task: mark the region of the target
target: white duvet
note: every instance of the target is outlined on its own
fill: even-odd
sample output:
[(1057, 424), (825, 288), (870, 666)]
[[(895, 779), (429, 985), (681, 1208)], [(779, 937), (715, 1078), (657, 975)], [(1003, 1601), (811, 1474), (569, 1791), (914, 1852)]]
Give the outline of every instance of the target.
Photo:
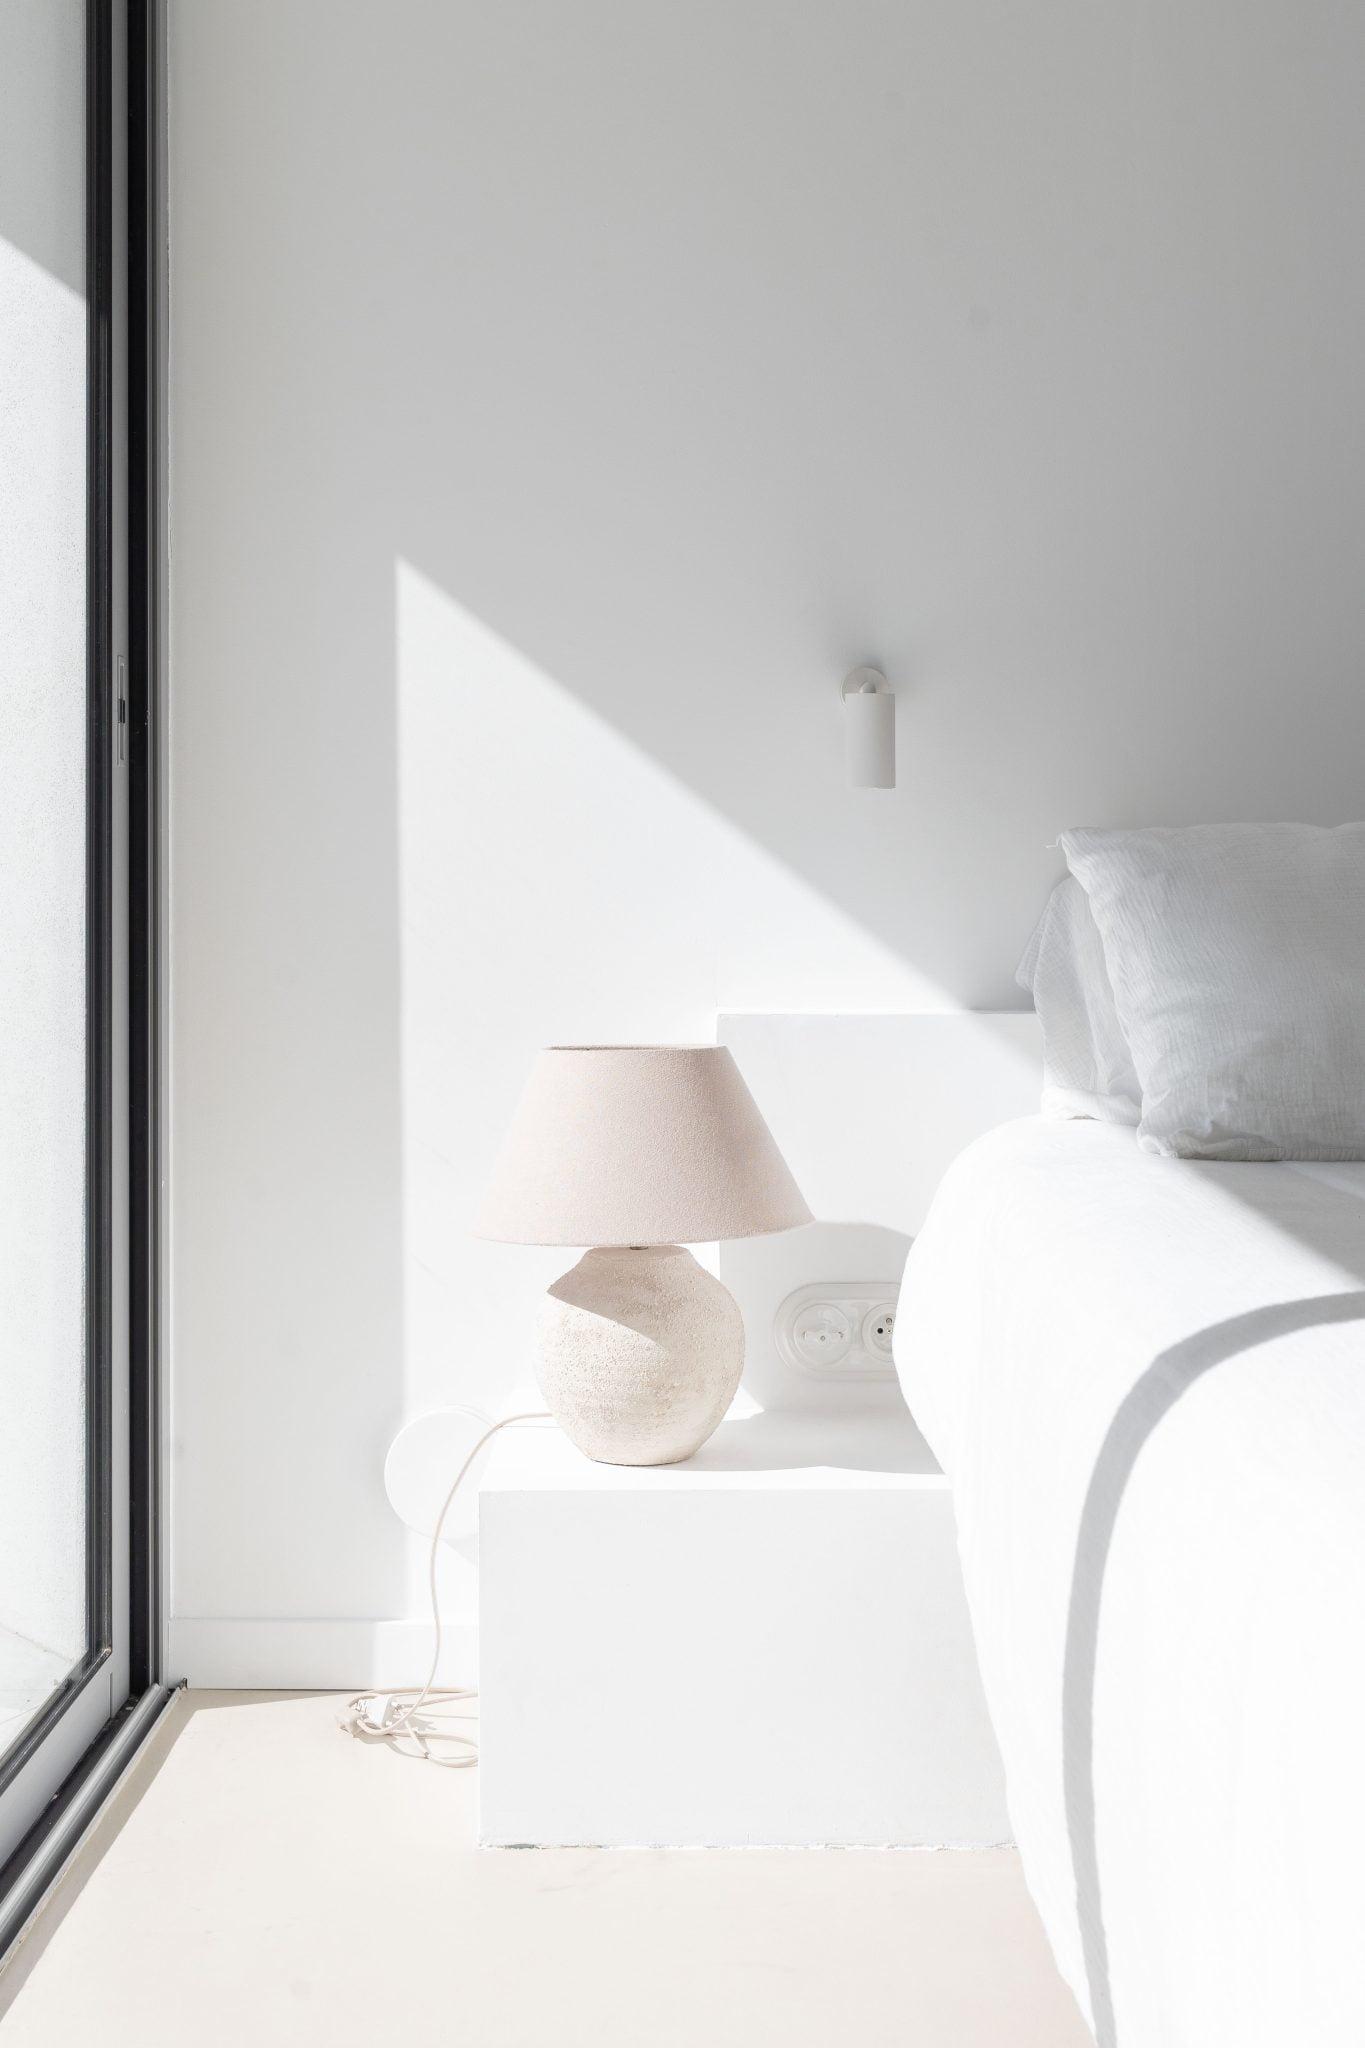
[(1356, 2048), (1365, 2045), (1365, 1165), (1223, 1164), (1144, 1155), (1127, 1128), (1028, 1119), (979, 1140), (949, 1170), (910, 1258), (896, 1325), (896, 1361), (908, 1402), (952, 1480), (964, 1569), (986, 1691), (1004, 1758), (1011, 1815), (1030, 1885), (1062, 1967), (1104, 2048)]

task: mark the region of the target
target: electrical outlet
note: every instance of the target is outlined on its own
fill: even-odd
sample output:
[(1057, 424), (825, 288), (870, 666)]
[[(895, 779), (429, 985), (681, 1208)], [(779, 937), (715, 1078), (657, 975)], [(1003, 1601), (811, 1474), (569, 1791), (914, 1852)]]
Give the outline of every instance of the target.
[(864, 1350), (874, 1357), (888, 1361), (892, 1359), (893, 1338), (895, 1319), (895, 1298), (878, 1303), (869, 1310), (863, 1321), (860, 1334)]
[(883, 1380), (894, 1376), (892, 1346), (897, 1288), (893, 1282), (827, 1282), (802, 1286), (784, 1299), (774, 1318), (774, 1342), (783, 1361), (804, 1376), (828, 1381)]

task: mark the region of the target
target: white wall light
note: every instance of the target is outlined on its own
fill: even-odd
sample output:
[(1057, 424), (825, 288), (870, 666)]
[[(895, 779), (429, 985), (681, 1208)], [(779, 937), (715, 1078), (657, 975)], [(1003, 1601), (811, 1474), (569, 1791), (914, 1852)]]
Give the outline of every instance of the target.
[(847, 675), (840, 687), (845, 709), (845, 735), (848, 782), (853, 788), (895, 788), (895, 698), (885, 677), (878, 669), (862, 666)]

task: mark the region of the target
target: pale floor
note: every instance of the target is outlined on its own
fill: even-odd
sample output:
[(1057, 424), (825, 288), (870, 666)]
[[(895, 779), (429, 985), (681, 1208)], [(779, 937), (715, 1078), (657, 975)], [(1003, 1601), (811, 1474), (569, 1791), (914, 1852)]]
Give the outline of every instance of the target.
[(474, 1773), (436, 1770), (346, 1738), (336, 1728), (340, 1701), (330, 1696), (187, 1694), (144, 1770), (0, 1980), (0, 2048), (185, 2048), (439, 2048), (814, 2048), (1088, 2048), (1089, 2036), (1055, 1970), (1012, 1852), (476, 1850)]

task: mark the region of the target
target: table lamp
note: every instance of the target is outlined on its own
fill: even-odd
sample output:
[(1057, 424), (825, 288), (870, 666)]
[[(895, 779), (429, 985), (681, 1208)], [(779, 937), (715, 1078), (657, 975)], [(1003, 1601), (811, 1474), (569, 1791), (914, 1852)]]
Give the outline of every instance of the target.
[(547, 1405), (574, 1445), (596, 1461), (626, 1465), (667, 1464), (688, 1458), (709, 1438), (733, 1400), (743, 1369), (744, 1333), (739, 1309), (724, 1285), (697, 1263), (685, 1245), (780, 1231), (811, 1221), (810, 1212), (728, 1050), (722, 1047), (562, 1046), (541, 1052), (511, 1123), (475, 1226), (478, 1236), (503, 1242), (591, 1247), (549, 1290), (543, 1315), (538, 1380)]

